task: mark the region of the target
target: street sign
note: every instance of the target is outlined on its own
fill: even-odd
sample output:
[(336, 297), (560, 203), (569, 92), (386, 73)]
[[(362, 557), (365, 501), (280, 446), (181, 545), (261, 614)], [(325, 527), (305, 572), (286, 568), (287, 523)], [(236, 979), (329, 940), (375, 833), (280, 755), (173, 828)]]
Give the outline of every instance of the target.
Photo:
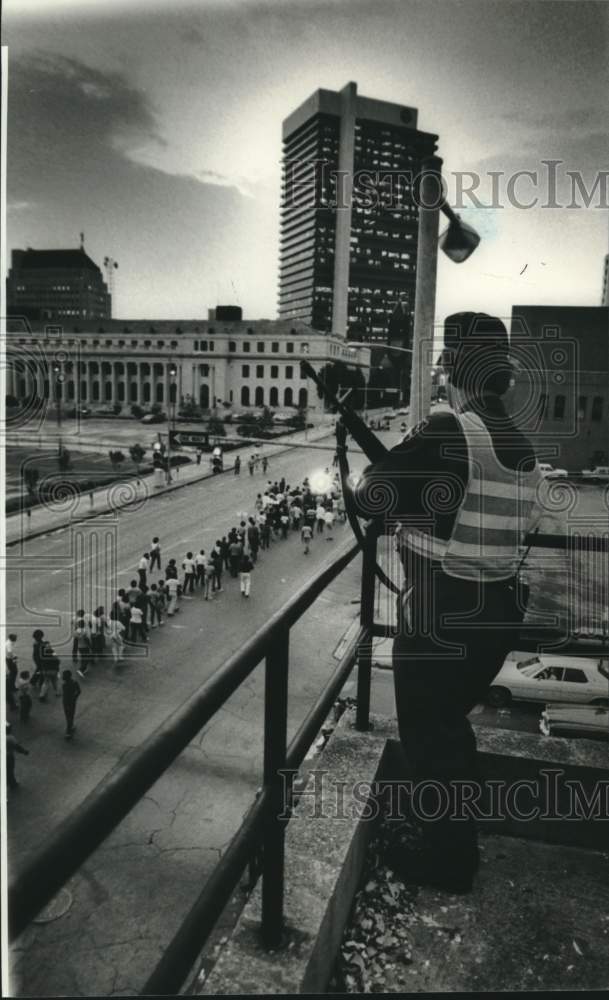
[(200, 431), (182, 430), (176, 431), (172, 430), (170, 433), (170, 446), (178, 448), (184, 446), (195, 446), (200, 445), (206, 448), (209, 444), (209, 433), (206, 431)]

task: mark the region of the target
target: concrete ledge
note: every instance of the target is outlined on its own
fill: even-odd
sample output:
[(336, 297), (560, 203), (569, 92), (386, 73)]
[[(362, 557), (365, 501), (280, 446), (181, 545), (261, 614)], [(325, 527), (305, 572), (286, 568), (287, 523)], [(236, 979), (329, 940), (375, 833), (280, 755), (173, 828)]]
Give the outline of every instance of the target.
[[(286, 850), (285, 942), (280, 950), (265, 952), (260, 942), (261, 888), (258, 884), (207, 981), (195, 991), (197, 995), (305, 993), (325, 993), (362, 873), (368, 840), (375, 826), (365, 811), (374, 801), (376, 781), (408, 780), (408, 769), (397, 738), (395, 720), (377, 716), (371, 719), (373, 727), (367, 734), (355, 731), (353, 713), (346, 712), (309, 778), (287, 830)], [(595, 743), (542, 738), (534, 735), (479, 727), (476, 731), (484, 775), (507, 783), (538, 778), (542, 769), (562, 771), (561, 780), (576, 779), (589, 797), (598, 782), (608, 783), (607, 753)], [(481, 826), (491, 832), (562, 844), (607, 849), (609, 821), (582, 818), (571, 823), (562, 816), (550, 821), (540, 818), (526, 823), (504, 818)], [(359, 795), (354, 800), (352, 789), (360, 782)], [(556, 799), (557, 808), (565, 805), (560, 793)]]
[[(328, 982), (361, 873), (372, 824), (361, 819), (348, 808), (330, 819), (334, 807), (334, 787), (341, 782), (352, 785), (355, 778), (373, 784), (383, 772), (387, 732), (357, 733), (350, 713), (345, 713), (319, 761), (319, 769), (311, 772), (304, 793), (289, 823), (286, 841), (286, 891), (284, 905), (286, 932), (284, 947), (276, 952), (266, 952), (260, 944), (261, 888), (259, 884), (244, 909), (231, 938), (198, 995), (236, 994), (323, 993)], [(322, 769), (329, 781), (319, 780)]]

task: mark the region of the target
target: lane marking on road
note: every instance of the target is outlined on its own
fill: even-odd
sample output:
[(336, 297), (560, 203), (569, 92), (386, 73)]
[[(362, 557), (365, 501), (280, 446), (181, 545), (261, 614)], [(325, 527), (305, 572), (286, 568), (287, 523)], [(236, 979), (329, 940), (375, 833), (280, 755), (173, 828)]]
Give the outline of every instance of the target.
[(181, 630), (186, 628), (186, 626), (184, 625), (176, 625), (172, 623), (170, 623), (170, 627), (174, 629)]

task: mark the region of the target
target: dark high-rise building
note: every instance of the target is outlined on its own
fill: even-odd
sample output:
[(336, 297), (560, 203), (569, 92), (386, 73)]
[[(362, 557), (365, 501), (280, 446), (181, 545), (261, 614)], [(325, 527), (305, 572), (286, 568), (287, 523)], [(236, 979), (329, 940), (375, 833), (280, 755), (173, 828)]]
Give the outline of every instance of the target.
[(111, 317), (111, 297), (100, 269), (82, 248), (77, 249), (13, 250), (11, 260), (12, 265), (7, 278), (7, 309), (10, 316), (23, 316), (29, 319), (47, 319), (67, 321), (71, 319), (105, 319)]
[(437, 136), (417, 130), (417, 109), (358, 96), (356, 83), (350, 83), (340, 92), (318, 90), (283, 122), (283, 176), (281, 218), (279, 312), (281, 318), (298, 318), (320, 330), (374, 343), (387, 343), (396, 315), (409, 319), (414, 312), (418, 211), (412, 188), (423, 158), (435, 152)]

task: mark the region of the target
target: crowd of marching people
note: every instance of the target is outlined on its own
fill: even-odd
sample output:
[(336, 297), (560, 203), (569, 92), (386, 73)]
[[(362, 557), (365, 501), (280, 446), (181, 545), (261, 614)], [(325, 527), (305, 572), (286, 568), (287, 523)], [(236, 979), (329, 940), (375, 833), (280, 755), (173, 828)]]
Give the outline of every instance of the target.
[[(295, 535), (301, 540), (304, 555), (309, 554), (315, 537), (332, 541), (335, 520), (346, 520), (338, 474), (326, 471), (294, 488), (284, 480), (267, 483), (266, 489), (255, 497), (252, 512), (240, 514), (240, 523), (217, 540), (209, 552), (188, 550), (183, 559), (169, 558), (163, 567), (160, 538), (155, 536), (139, 561), (137, 572), (127, 587), (120, 587), (110, 609), (99, 606), (89, 613), (82, 608), (75, 611), (71, 624), (71, 669), (61, 669), (61, 660), (40, 628), (33, 632), (32, 669), (20, 668), (16, 634), (11, 633), (6, 643), (6, 708), (17, 714), (21, 723), (27, 726), (34, 701), (47, 702), (51, 693), (61, 700), (66, 723), (65, 738), (72, 741), (76, 728), (74, 719), (81, 688), (74, 674), (84, 680), (95, 663), (111, 659), (116, 667), (124, 661), (126, 647), (149, 643), (152, 630), (163, 626), (180, 611), (181, 601), (193, 599), (198, 592), (205, 601), (218, 600), (224, 591), (225, 574), (238, 581), (241, 598), (249, 600), (252, 590), (252, 575), (262, 554), (273, 545)], [(11, 755), (7, 773), (9, 787), (16, 787), (14, 753), (23, 751), (11, 733), (11, 725), (7, 722), (7, 750)]]

